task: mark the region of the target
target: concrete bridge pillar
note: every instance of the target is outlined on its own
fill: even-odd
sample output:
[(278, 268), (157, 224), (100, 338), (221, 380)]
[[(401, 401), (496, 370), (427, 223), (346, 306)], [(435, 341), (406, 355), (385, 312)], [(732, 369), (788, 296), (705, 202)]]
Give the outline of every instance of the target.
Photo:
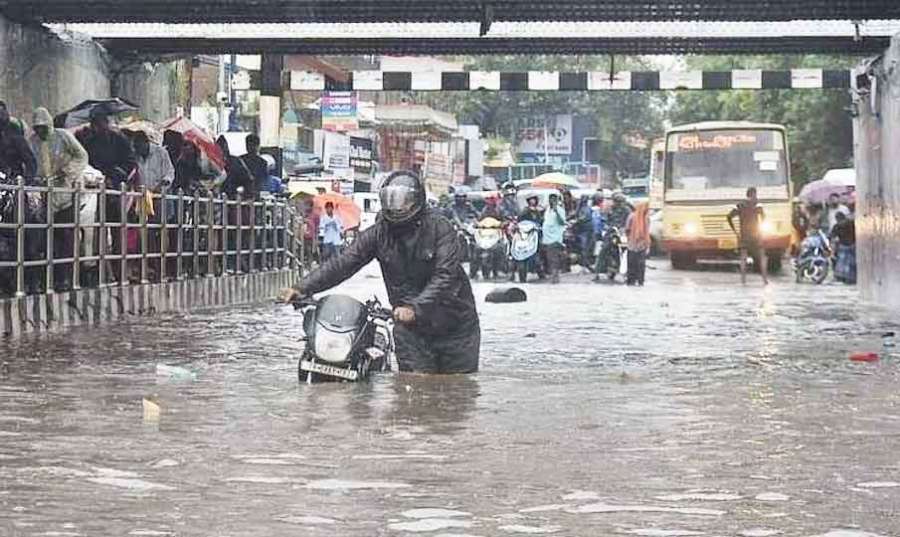
[(856, 94), (854, 101), (855, 163), (857, 175), (857, 214), (856, 219), (859, 284), (863, 299), (900, 311), (900, 34), (892, 40), (890, 48), (879, 58), (865, 62), (855, 70)]

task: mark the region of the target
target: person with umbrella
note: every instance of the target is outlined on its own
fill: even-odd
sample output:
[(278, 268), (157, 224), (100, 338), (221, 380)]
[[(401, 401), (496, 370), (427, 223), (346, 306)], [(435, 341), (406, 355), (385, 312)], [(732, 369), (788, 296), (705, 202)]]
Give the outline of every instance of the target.
[(841, 203), (840, 195), (836, 193), (832, 193), (829, 197), (827, 206), (827, 210), (823, 212), (823, 216), (825, 219), (822, 226), (825, 228), (826, 234), (830, 235), (833, 231), (835, 226), (838, 222), (838, 214), (842, 215), (846, 218), (850, 217), (851, 213), (850, 209), (845, 204)]
[(455, 229), (449, 220), (428, 207), (424, 184), (413, 172), (395, 172), (386, 178), (380, 192), (381, 210), (374, 225), (361, 232), (358, 238), (342, 253), (333, 257), (280, 296), (287, 302), (327, 290), (346, 280), (376, 258), (379, 262), (390, 302), (394, 306), (396, 356), (401, 372), (440, 374), (472, 373), (478, 371), (481, 335), (480, 326), (469, 278), (462, 266), (462, 253)]
[[(118, 191), (122, 184), (132, 184), (137, 166), (137, 160), (131, 144), (123, 134), (111, 128), (108, 111), (101, 105), (90, 110), (90, 125), (76, 133), (76, 137), (88, 154), (90, 166), (101, 172), (105, 177), (107, 189)], [(125, 215), (121, 215), (119, 196), (106, 194), (106, 224), (118, 224)], [(119, 233), (112, 233), (112, 253), (121, 254), (121, 237)], [(120, 274), (118, 261), (113, 261), (114, 274)]]

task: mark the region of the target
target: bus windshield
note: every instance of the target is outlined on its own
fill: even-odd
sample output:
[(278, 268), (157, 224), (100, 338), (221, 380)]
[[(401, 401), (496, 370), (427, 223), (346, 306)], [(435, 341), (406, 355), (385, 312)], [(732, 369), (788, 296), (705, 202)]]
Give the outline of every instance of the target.
[(783, 132), (776, 130), (753, 130), (730, 129), (726, 130), (709, 130), (673, 133), (669, 135), (667, 143), (666, 176), (666, 190), (704, 190), (711, 189), (785, 186), (788, 182), (788, 173)]

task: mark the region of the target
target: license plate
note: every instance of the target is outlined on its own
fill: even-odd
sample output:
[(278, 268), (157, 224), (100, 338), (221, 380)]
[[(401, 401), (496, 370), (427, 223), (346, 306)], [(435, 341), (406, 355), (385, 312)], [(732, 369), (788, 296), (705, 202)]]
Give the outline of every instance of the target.
[(737, 238), (723, 238), (718, 240), (718, 249), (731, 250), (737, 249)]
[(301, 370), (321, 374), (353, 381), (358, 380), (358, 372), (355, 370), (351, 370), (313, 362), (308, 360), (301, 360), (300, 367)]

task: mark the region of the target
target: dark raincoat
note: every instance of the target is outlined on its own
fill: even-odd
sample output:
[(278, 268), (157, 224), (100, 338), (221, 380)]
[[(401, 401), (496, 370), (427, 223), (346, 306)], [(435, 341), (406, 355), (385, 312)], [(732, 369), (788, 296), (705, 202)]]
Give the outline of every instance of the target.
[(415, 310), (416, 320), (412, 325), (396, 324), (394, 330), (397, 357), (401, 370), (428, 373), (470, 373), (478, 370), (480, 339), (480, 328), (471, 286), (461, 263), (462, 256), (456, 231), (448, 219), (427, 208), (424, 213), (404, 231), (395, 230), (380, 216), (375, 225), (361, 233), (355, 242), (339, 255), (332, 258), (297, 285), (298, 290), (305, 294), (315, 294), (340, 284), (376, 258), (380, 264), (390, 302), (394, 307), (407, 306)]

